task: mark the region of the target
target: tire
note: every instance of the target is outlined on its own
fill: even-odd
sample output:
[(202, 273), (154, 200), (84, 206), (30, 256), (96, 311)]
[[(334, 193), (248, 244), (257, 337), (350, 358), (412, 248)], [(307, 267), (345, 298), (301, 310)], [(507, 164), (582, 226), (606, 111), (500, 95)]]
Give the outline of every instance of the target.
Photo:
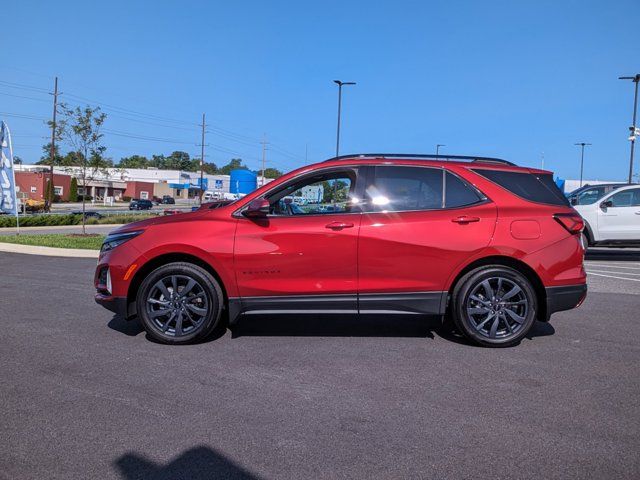
[[(154, 339), (165, 344), (186, 344), (198, 342), (211, 334), (220, 323), (224, 302), (221, 287), (213, 276), (203, 268), (189, 263), (177, 262), (164, 265), (151, 272), (143, 281), (138, 291), (136, 302), (137, 313), (146, 331)], [(176, 290), (178, 295), (174, 296)]]
[(586, 251), (590, 244), (589, 236), (584, 230), (582, 233), (581, 231), (582, 243)]
[(480, 345), (490, 347), (504, 347), (516, 345), (526, 336), (535, 322), (537, 315), (537, 298), (533, 287), (528, 279), (518, 271), (508, 267), (497, 265), (479, 267), (464, 275), (457, 283), (452, 294), (452, 318), (457, 328), (470, 340)]

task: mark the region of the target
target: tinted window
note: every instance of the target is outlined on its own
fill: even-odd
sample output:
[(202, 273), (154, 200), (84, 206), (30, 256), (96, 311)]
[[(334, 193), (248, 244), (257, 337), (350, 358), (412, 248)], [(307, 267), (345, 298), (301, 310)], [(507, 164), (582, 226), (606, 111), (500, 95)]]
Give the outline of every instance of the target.
[(611, 196), (608, 200), (612, 201), (614, 207), (636, 206), (640, 206), (640, 187), (635, 189), (631, 189), (619, 192)]
[(445, 200), (445, 208), (454, 208), (473, 204), (482, 200), (482, 198), (473, 187), (469, 185), (457, 176), (447, 172), (446, 177)]
[(440, 169), (417, 167), (391, 166), (375, 166), (373, 183), (367, 187), (367, 202), (369, 209), (377, 211), (404, 211), (438, 209), (443, 207), (443, 171)]
[(575, 204), (580, 205), (586, 205), (594, 203), (606, 193), (606, 187), (594, 187), (588, 189), (581, 192), (577, 195)]
[(503, 171), (497, 170), (474, 169), (474, 171), (504, 188), (516, 195), (526, 200), (539, 203), (568, 206), (569, 202), (553, 180), (552, 175), (548, 174), (534, 174), (522, 172)]
[(289, 216), (315, 214), (349, 213), (353, 204), (353, 198), (352, 193), (355, 186), (356, 174), (352, 169), (348, 171), (328, 172), (308, 177), (300, 181), (289, 184), (268, 197), (271, 207), (271, 215)]

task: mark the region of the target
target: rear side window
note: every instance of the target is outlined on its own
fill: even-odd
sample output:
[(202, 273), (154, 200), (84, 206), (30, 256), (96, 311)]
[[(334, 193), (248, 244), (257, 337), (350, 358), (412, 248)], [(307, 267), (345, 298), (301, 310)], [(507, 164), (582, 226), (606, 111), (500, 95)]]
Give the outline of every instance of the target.
[(447, 172), (446, 175), (445, 202), (445, 208), (456, 208), (471, 205), (479, 202), (484, 199), (476, 190), (457, 176)]
[(526, 200), (534, 202), (555, 205), (570, 206), (569, 202), (553, 180), (552, 175), (548, 174), (535, 174), (523, 172), (502, 171), (498, 170), (473, 169), (473, 171), (492, 181), (516, 195)]
[(373, 183), (367, 187), (368, 202), (374, 211), (406, 211), (440, 209), (443, 205), (443, 173), (441, 169), (418, 167), (396, 166), (375, 166)]

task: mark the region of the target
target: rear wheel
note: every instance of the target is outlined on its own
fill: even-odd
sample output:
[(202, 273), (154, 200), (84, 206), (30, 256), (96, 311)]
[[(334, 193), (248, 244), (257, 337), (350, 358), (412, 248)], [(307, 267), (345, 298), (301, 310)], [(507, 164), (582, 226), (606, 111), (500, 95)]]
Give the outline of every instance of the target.
[(535, 322), (537, 310), (537, 299), (532, 285), (524, 275), (513, 269), (501, 266), (485, 266), (471, 271), (461, 278), (453, 292), (452, 316), (456, 326), (467, 338), (481, 345), (497, 347), (517, 344), (525, 337)]
[(151, 272), (143, 281), (137, 295), (137, 312), (147, 333), (155, 339), (163, 343), (176, 344), (192, 343), (207, 337), (216, 327), (220, 321), (223, 304), (223, 296), (219, 284), (211, 274), (199, 266), (183, 262), (167, 264)]

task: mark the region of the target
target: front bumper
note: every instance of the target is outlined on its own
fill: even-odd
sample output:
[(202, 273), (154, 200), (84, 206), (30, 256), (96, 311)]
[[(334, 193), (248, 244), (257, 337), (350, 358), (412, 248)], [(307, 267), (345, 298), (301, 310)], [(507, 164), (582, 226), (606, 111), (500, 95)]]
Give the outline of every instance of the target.
[(129, 318), (127, 298), (126, 297), (108, 296), (98, 293), (95, 296), (95, 301), (100, 305), (124, 318)]
[(572, 309), (577, 307), (585, 300), (587, 293), (587, 283), (582, 284), (551, 287), (546, 287), (547, 319), (552, 314), (556, 312)]

